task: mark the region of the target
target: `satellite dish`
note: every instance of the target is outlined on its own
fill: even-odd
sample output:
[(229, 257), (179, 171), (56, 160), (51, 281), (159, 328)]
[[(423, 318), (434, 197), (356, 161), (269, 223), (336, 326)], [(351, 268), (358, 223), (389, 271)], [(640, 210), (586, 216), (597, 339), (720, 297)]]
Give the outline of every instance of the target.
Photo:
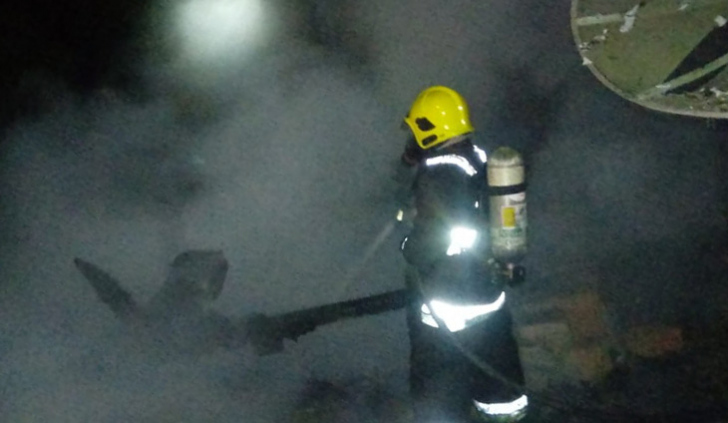
[(624, 98), (648, 108), (669, 113), (710, 118), (728, 118), (728, 0), (607, 0), (572, 0), (571, 23), (573, 34), (584, 64), (602, 83)]

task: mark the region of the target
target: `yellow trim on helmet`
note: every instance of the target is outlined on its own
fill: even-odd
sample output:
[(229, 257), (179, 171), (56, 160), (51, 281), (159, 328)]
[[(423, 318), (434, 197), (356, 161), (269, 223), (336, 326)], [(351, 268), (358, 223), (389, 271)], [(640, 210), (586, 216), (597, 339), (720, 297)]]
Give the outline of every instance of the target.
[(441, 144), (454, 137), (466, 134), (475, 131), (470, 121), (468, 105), (461, 95), (448, 87), (440, 86), (434, 86), (426, 89), (420, 93), (412, 105), (410, 111), (404, 120), (411, 130), (418, 145), (423, 149), (428, 149)]

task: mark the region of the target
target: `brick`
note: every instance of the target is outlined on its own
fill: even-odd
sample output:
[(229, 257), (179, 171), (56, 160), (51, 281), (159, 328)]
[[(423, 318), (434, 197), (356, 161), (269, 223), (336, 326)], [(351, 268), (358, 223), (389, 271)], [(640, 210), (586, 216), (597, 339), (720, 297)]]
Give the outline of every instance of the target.
[(540, 390), (546, 389), (549, 385), (572, 382), (579, 379), (568, 366), (565, 359), (567, 355), (557, 356), (539, 347), (523, 347), (519, 349), (519, 354), (523, 365), (526, 382), (531, 389)]
[(643, 326), (630, 329), (624, 337), (623, 342), (626, 349), (633, 354), (645, 358), (653, 358), (662, 356), (671, 353), (675, 353), (681, 351), (684, 346), (683, 334), (680, 328), (671, 327), (649, 326)]
[(541, 369), (550, 372), (559, 373), (563, 372), (564, 361), (564, 357), (558, 357), (539, 347), (526, 347), (522, 348), (519, 348), (519, 354), (524, 367)]
[(582, 293), (568, 296), (560, 296), (549, 298), (539, 302), (523, 305), (516, 316), (523, 322), (525, 327), (556, 321), (567, 323), (574, 344), (585, 346), (595, 342), (611, 342), (612, 334), (610, 329), (606, 322), (606, 308), (596, 293), (587, 291)]
[(551, 322), (549, 323), (543, 323), (524, 326), (517, 329), (516, 333), (520, 345), (527, 346), (538, 346), (553, 354), (561, 355), (567, 352), (571, 345), (572, 337), (568, 325), (564, 322)]
[(591, 346), (593, 347), (576, 348), (572, 350), (569, 356), (569, 364), (576, 368), (580, 381), (591, 382), (598, 382), (611, 372), (614, 366), (612, 361), (609, 355), (605, 349), (599, 346)]
[(584, 293), (570, 297), (569, 301), (564, 303), (563, 310), (576, 344), (580, 344), (585, 345), (594, 340), (598, 341), (602, 341), (611, 337), (611, 334), (605, 320), (605, 315), (606, 311), (605, 307), (599, 298), (595, 293)]

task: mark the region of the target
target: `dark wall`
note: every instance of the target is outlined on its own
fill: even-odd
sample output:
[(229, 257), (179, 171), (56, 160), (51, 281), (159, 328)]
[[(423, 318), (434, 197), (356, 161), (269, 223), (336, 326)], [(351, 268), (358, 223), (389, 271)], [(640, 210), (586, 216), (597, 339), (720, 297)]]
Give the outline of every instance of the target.
[(107, 1), (76, 0), (72, 2), (57, 2), (46, 0), (13, 0), (0, 3), (0, 60), (3, 64), (3, 71), (0, 75), (0, 86), (5, 100), (0, 104), (0, 127), (4, 127), (13, 119), (43, 110), (45, 99), (53, 99), (53, 86), (62, 85), (76, 92), (86, 92), (106, 86), (117, 88), (128, 88), (134, 83), (133, 67), (140, 44), (134, 43), (139, 23), (145, 11), (145, 2), (125, 0)]

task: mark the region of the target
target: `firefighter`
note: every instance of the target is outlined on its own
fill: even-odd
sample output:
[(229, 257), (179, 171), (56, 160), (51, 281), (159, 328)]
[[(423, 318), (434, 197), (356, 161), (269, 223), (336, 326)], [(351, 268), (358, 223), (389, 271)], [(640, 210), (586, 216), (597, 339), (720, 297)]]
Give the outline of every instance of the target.
[[(401, 158), (402, 168), (411, 171), (410, 212), (402, 209), (397, 217), (412, 216), (411, 229), (402, 242), (401, 249), (407, 263), (406, 281), (413, 298), (407, 309), (407, 320), (411, 346), (410, 357), (410, 386), (414, 399), (417, 422), (518, 421), (525, 416), (528, 398), (512, 386), (493, 377), (462, 353), (458, 346), (471, 352), (516, 384), (523, 385), (524, 379), (506, 300), (503, 278), (497, 277), (489, 247), (486, 165), (487, 154), (472, 142), (473, 129), (467, 103), (460, 94), (448, 87), (434, 86), (420, 92), (404, 121), (410, 136)], [(440, 328), (438, 322), (443, 323), (447, 328)]]

